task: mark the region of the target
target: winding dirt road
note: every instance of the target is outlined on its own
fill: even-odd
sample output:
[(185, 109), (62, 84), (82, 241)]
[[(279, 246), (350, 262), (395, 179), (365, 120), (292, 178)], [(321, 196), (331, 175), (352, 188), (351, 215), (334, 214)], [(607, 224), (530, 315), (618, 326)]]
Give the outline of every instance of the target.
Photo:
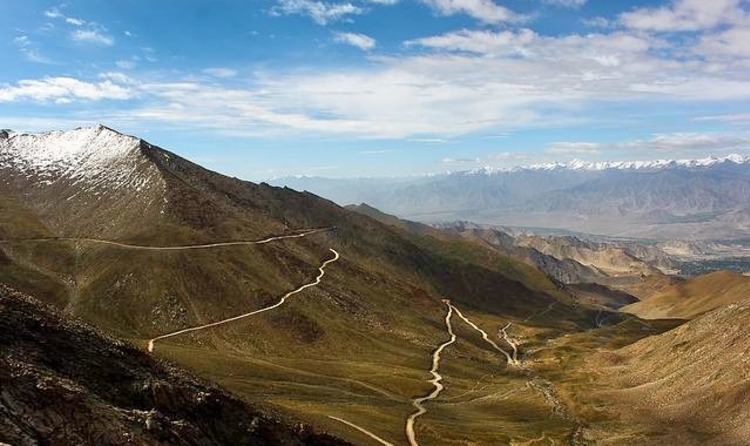
[(147, 351), (152, 352), (156, 341), (210, 328), (236, 321), (274, 309), (284, 304), (288, 298), (308, 288), (318, 285), (321, 281), (325, 274), (325, 269), (327, 265), (337, 261), (340, 257), (339, 253), (331, 247), (330, 251), (334, 254), (334, 257), (323, 262), (319, 269), (319, 273), (315, 280), (309, 283), (303, 285), (294, 290), (287, 293), (276, 303), (272, 305), (247, 313), (211, 323), (184, 329), (162, 335), (148, 341)]
[(406, 421), (405, 432), (410, 446), (419, 446), (414, 429), (414, 425), (417, 418), (425, 414), (427, 410), (422, 404), (437, 397), (443, 391), (442, 377), (438, 372), (440, 363), (441, 355), (444, 349), (455, 342), (457, 338), (453, 330), (451, 320), (454, 309), (449, 300), (444, 301), (448, 310), (445, 319), (446, 328), (450, 338), (435, 349), (432, 355), (432, 365), (430, 372), (433, 377), (429, 382), (434, 386), (433, 391), (427, 395), (413, 400), (412, 404), (417, 410), (408, 417)]
[(348, 426), (360, 432), (376, 441), (385, 446), (395, 446), (395, 445), (381, 438), (375, 434), (366, 429), (359, 426), (353, 423), (341, 418), (333, 416), (329, 416), (329, 418), (335, 420)]
[[(489, 337), (487, 333), (460, 312), (460, 310), (451, 304), (449, 304), (459, 317), (470, 326), (481, 334), (482, 338), (496, 350), (501, 353), (505, 356), (509, 365), (513, 365), (517, 364), (517, 360), (513, 357), (506, 351), (499, 346), (493, 341)], [(515, 346), (511, 345), (515, 351)]]
[(113, 246), (126, 249), (134, 250), (157, 251), (178, 251), (185, 250), (206, 249), (231, 246), (258, 245), (269, 243), (275, 241), (287, 239), (301, 238), (313, 234), (332, 230), (334, 228), (318, 228), (316, 229), (304, 230), (296, 234), (273, 236), (259, 240), (249, 241), (238, 241), (176, 246), (157, 246), (141, 245), (124, 243), (108, 240), (88, 238), (62, 237), (37, 238), (21, 239), (12, 239), (0, 240), (0, 243), (9, 243), (24, 242), (37, 243), (42, 242), (65, 241), (83, 242)]
[(500, 330), (500, 334), (503, 339), (510, 345), (513, 351), (512, 358), (513, 364), (517, 365), (519, 364), (518, 357), (518, 346), (514, 339), (508, 335), (507, 330), (511, 327), (512, 323), (510, 321), (507, 325)]

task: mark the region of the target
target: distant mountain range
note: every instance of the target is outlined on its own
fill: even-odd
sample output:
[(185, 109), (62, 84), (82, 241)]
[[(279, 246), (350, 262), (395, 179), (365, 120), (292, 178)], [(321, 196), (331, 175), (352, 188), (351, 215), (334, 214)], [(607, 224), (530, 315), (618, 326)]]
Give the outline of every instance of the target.
[(560, 229), (623, 237), (699, 240), (745, 238), (750, 227), (750, 157), (738, 155), (692, 160), (672, 160), (617, 162), (581, 162), (543, 164), (506, 170), (488, 168), (420, 177), (331, 179), (316, 177), (292, 177), (276, 180), (274, 184), (282, 184), (300, 190), (308, 190), (343, 204), (365, 202), (384, 211), (407, 218), (430, 223), (461, 220), (490, 224)]
[(489, 166), (471, 170), (470, 172), (482, 172), (486, 173), (509, 172), (528, 170), (578, 170), (599, 171), (615, 169), (620, 170), (656, 170), (679, 167), (694, 168), (710, 167), (726, 163), (743, 164), (750, 164), (750, 157), (738, 154), (731, 154), (723, 157), (712, 156), (698, 159), (666, 159), (631, 161), (597, 161), (575, 160), (568, 162), (539, 163), (527, 166), (521, 166), (510, 168), (497, 168)]

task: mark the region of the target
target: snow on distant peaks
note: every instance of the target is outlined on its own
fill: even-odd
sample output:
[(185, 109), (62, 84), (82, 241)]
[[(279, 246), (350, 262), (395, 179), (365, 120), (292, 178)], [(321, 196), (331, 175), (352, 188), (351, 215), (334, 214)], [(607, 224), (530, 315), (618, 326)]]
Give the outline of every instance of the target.
[(656, 170), (676, 167), (691, 168), (705, 168), (729, 162), (736, 164), (750, 164), (750, 156), (735, 154), (731, 154), (723, 157), (713, 156), (697, 159), (668, 159), (633, 161), (597, 161), (573, 160), (569, 162), (552, 162), (512, 168), (498, 168), (488, 166), (470, 171), (470, 173), (483, 173), (488, 174), (506, 172), (514, 172), (526, 170), (537, 171), (548, 171), (561, 170), (584, 171), (625, 170)]
[(147, 179), (138, 177), (136, 171), (142, 160), (138, 156), (141, 140), (131, 136), (127, 136), (101, 125), (94, 127), (79, 128), (69, 131), (55, 131), (33, 134), (6, 131), (8, 137), (0, 137), (0, 168), (10, 167), (30, 175), (34, 174), (47, 181), (53, 181), (63, 178), (79, 181), (94, 182), (106, 188), (114, 188), (124, 185), (140, 188)]

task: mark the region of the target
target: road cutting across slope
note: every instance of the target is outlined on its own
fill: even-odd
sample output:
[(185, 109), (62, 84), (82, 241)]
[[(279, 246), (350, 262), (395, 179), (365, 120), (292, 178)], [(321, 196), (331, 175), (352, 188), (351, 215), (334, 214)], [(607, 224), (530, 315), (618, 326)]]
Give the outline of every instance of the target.
[(432, 365), (430, 371), (432, 377), (429, 381), (434, 387), (433, 391), (425, 396), (414, 399), (412, 403), (416, 411), (407, 418), (405, 428), (405, 432), (410, 446), (419, 446), (414, 429), (414, 426), (417, 418), (425, 414), (427, 410), (422, 403), (434, 399), (441, 393), (444, 388), (442, 381), (443, 377), (438, 372), (440, 363), (441, 355), (444, 349), (456, 341), (456, 336), (453, 330), (451, 320), (454, 309), (449, 300), (444, 301), (448, 310), (444, 320), (445, 320), (446, 329), (449, 335), (449, 339), (438, 346), (434, 351), (432, 355)]
[(68, 241), (89, 243), (106, 245), (133, 250), (158, 251), (175, 251), (205, 249), (233, 246), (256, 245), (261, 245), (276, 241), (287, 239), (301, 238), (313, 234), (332, 230), (334, 228), (319, 228), (304, 230), (294, 234), (273, 236), (258, 240), (248, 241), (236, 241), (174, 246), (159, 246), (141, 245), (125, 243), (109, 240), (89, 238), (60, 237), (18, 239), (12, 239), (0, 240), (0, 243), (13, 243), (22, 242), (35, 243), (61, 241)]
[(329, 418), (344, 424), (360, 432), (376, 441), (385, 446), (393, 446), (395, 445), (381, 438), (375, 434), (366, 429), (359, 426), (353, 423), (341, 418), (333, 416), (329, 416)]
[(340, 257), (339, 253), (331, 247), (330, 251), (334, 254), (333, 258), (324, 261), (319, 268), (319, 273), (315, 280), (309, 283), (303, 285), (294, 290), (287, 293), (275, 304), (247, 313), (211, 323), (184, 329), (162, 335), (154, 338), (148, 341), (147, 351), (152, 352), (156, 341), (177, 336), (188, 333), (203, 330), (236, 321), (274, 309), (284, 304), (288, 298), (308, 288), (318, 285), (321, 281), (325, 274), (325, 267), (330, 264), (337, 261)]
[(503, 339), (510, 345), (513, 351), (512, 357), (514, 365), (519, 363), (518, 358), (518, 348), (517, 344), (514, 339), (509, 336), (507, 332), (510, 327), (511, 327), (512, 323), (510, 321), (507, 325), (500, 330), (500, 334)]

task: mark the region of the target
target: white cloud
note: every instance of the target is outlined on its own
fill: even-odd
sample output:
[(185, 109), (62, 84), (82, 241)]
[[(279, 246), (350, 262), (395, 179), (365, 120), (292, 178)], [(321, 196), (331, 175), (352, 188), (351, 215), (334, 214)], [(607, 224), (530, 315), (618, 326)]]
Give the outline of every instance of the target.
[(439, 138), (410, 138), (409, 140), (410, 142), (414, 142), (428, 144), (444, 144), (448, 142), (448, 140), (447, 139)]
[(496, 3), (492, 0), (420, 0), (442, 15), (466, 14), (484, 23), (494, 24), (521, 20), (523, 18), (507, 8)]
[(110, 46), (114, 45), (114, 38), (111, 36), (103, 33), (99, 31), (93, 29), (83, 30), (79, 29), (74, 31), (70, 35), (72, 40), (83, 43), (88, 43), (100, 45), (105, 46)]
[(60, 12), (58, 8), (52, 8), (44, 11), (44, 15), (49, 18), (64, 18), (65, 16)]
[[(141, 99), (135, 109), (122, 109), (123, 118), (199, 126), (237, 134), (265, 134), (275, 132), (342, 135), (369, 138), (397, 138), (425, 141), (443, 140), (470, 133), (500, 133), (538, 126), (558, 126), (602, 117), (591, 112), (594, 106), (612, 102), (634, 105), (657, 102), (661, 105), (689, 108), (693, 101), (721, 100), (750, 101), (750, 57), (744, 54), (742, 27), (738, 23), (679, 40), (621, 27), (584, 34), (545, 36), (528, 29), (499, 30), (495, 28), (465, 29), (408, 41), (411, 51), (369, 57), (366, 65), (307, 70), (285, 70), (257, 71), (252, 79), (238, 78), (222, 85), (221, 76), (234, 74), (221, 67), (184, 77), (191, 82), (129, 83), (107, 78), (93, 85), (107, 81)], [(69, 92), (47, 96), (31, 90), (51, 85), (17, 85), (2, 87), (5, 100), (74, 100), (80, 97)], [(657, 148), (699, 146), (717, 142), (681, 133), (647, 142)], [(597, 147), (570, 144), (547, 147), (554, 151), (597, 151)], [(144, 49), (143, 60), (153, 60), (153, 50)], [(370, 47), (366, 39), (360, 39), (361, 47)]]
[(22, 80), (13, 85), (0, 86), (0, 103), (28, 100), (43, 102), (69, 103), (75, 100), (89, 100), (94, 101), (110, 99), (124, 100), (130, 98), (135, 94), (129, 87), (115, 83), (108, 75), (106, 79), (99, 82), (89, 82), (69, 77), (50, 77), (39, 80)]
[(105, 80), (109, 80), (113, 82), (125, 85), (132, 85), (136, 83), (134, 79), (123, 73), (117, 72), (105, 72), (99, 74), (99, 78)]
[(750, 137), (738, 135), (732, 135), (716, 133), (704, 133), (685, 132), (681, 133), (657, 134), (651, 138), (646, 140), (638, 140), (626, 143), (621, 146), (629, 148), (650, 149), (662, 151), (678, 151), (682, 152), (691, 151), (714, 151), (725, 150), (746, 149), (750, 148)]
[(723, 122), (735, 124), (750, 124), (750, 113), (738, 113), (734, 114), (729, 114), (699, 117), (694, 119), (695, 121), (710, 122)]
[(631, 160), (635, 152), (640, 157), (660, 153), (660, 156), (693, 156), (697, 154), (726, 153), (739, 150), (750, 150), (750, 136), (739, 134), (711, 133), (683, 132), (656, 134), (649, 138), (611, 143), (575, 142), (559, 142), (548, 144), (545, 154), (560, 156), (576, 156), (589, 157), (603, 153), (617, 154)]
[(372, 50), (376, 45), (376, 40), (366, 35), (357, 33), (338, 32), (334, 34), (334, 39), (336, 42), (343, 43), (356, 47), (364, 51)]
[(550, 154), (559, 155), (590, 155), (599, 153), (602, 147), (602, 145), (598, 143), (586, 142), (556, 142), (548, 145), (545, 151)]
[(78, 18), (72, 17), (66, 17), (65, 19), (66, 23), (76, 26), (82, 26), (86, 24), (86, 21), (83, 20)]
[(579, 8), (586, 4), (588, 0), (543, 0), (545, 3), (557, 6), (569, 8)]
[(627, 27), (635, 29), (661, 32), (676, 31), (694, 31), (712, 29), (722, 25), (739, 23), (747, 20), (748, 14), (742, 7), (745, 0), (673, 0), (670, 6), (653, 8), (639, 8), (621, 15), (620, 22)]
[[(637, 33), (621, 31), (552, 37), (521, 29), (517, 31), (487, 31), (463, 30), (413, 41), (410, 45), (423, 47), (425, 53), (375, 57), (362, 69), (341, 68), (314, 72), (258, 72), (246, 88), (227, 88), (216, 84), (182, 83), (148, 84), (143, 94), (150, 98), (145, 106), (127, 113), (140, 119), (158, 119), (167, 122), (181, 122), (240, 133), (297, 132), (348, 135), (369, 138), (401, 138), (417, 140), (438, 140), (481, 131), (505, 132), (520, 128), (563, 125), (597, 117), (586, 115), (589, 104), (613, 101), (680, 101), (724, 99), (739, 100), (750, 99), (750, 79), (741, 59), (725, 61), (725, 69), (715, 70), (701, 58), (661, 40)], [(653, 145), (666, 148), (666, 140)]]
[(479, 54), (502, 53), (508, 54), (517, 53), (523, 53), (524, 47), (538, 37), (532, 30), (524, 29), (519, 32), (507, 31), (502, 32), (469, 30), (466, 29), (439, 35), (404, 42), (408, 46), (421, 46), (436, 49), (471, 52)]
[(350, 15), (356, 15), (364, 13), (364, 9), (349, 2), (337, 3), (332, 3), (315, 0), (277, 0), (276, 6), (271, 10), (272, 14), (281, 15), (305, 15), (311, 17), (317, 24), (324, 25), (339, 20)]
[[(47, 18), (60, 19), (70, 25), (80, 28), (75, 30), (70, 33), (70, 38), (74, 41), (82, 43), (88, 43), (105, 46), (110, 46), (114, 45), (114, 39), (111, 35), (107, 34), (107, 29), (103, 26), (95, 22), (89, 22), (83, 19), (66, 15), (61, 12), (59, 8), (52, 8), (43, 12)], [(126, 30), (125, 35), (129, 34)], [(81, 28), (85, 26), (85, 29)]]
[(732, 58), (737, 57), (750, 58), (750, 26), (745, 27), (735, 27), (722, 31), (702, 36), (697, 46), (696, 51), (708, 58), (715, 59), (722, 57), (728, 57)]
[(608, 28), (612, 26), (612, 22), (606, 18), (598, 16), (594, 17), (584, 18), (581, 20), (582, 24), (588, 27), (595, 28)]
[(17, 37), (13, 40), (14, 44), (18, 47), (25, 47), (30, 46), (31, 42), (28, 36), (24, 35), (22, 35)]
[(376, 149), (374, 150), (364, 150), (359, 152), (360, 154), (367, 155), (379, 155), (387, 153), (391, 153), (395, 151), (392, 149)]
[(207, 74), (214, 77), (221, 78), (230, 78), (234, 77), (238, 74), (236, 70), (227, 68), (216, 67), (214, 68), (208, 68), (203, 70), (203, 73)]
[(479, 163), (481, 160), (478, 158), (455, 158), (447, 157), (442, 159), (441, 158), (441, 163), (444, 164), (454, 165), (456, 164), (460, 165), (461, 164), (467, 164), (472, 163), (470, 164)]

